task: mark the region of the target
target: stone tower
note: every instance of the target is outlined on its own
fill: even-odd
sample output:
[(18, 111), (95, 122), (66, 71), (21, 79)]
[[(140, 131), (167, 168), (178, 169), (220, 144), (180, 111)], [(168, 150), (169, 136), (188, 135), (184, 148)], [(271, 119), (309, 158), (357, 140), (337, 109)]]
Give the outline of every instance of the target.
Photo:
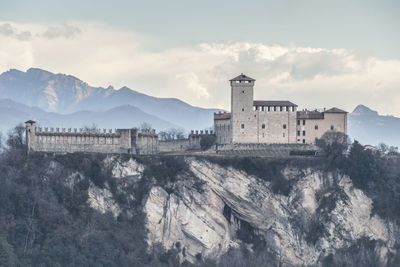
[(255, 79), (251, 78), (247, 76), (242, 73), (242, 74), (230, 80), (231, 88), (231, 117), (232, 143), (257, 142), (256, 136), (257, 126), (256, 122), (253, 117), (254, 112), (253, 109), (254, 91), (254, 87)]
[(25, 122), (26, 128), (26, 143), (28, 151), (28, 153), (35, 149), (36, 137), (36, 122), (31, 120), (29, 120)]

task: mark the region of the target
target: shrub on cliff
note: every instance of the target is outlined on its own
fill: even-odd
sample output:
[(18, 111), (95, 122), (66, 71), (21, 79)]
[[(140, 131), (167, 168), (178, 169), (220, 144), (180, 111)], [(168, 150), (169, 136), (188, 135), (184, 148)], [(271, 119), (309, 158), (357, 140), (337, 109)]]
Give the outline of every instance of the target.
[(210, 149), (215, 143), (216, 141), (216, 137), (213, 135), (206, 135), (201, 138), (200, 143), (201, 148), (203, 151), (206, 150)]

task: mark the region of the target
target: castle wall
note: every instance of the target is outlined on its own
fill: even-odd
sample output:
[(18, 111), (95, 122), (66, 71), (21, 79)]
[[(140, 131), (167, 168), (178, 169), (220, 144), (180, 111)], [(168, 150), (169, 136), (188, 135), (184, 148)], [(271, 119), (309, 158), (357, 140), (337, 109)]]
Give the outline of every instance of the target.
[[(230, 118), (226, 118), (228, 119), (214, 119), (214, 130), (217, 138), (216, 142), (219, 144), (226, 144), (231, 143), (231, 122)], [(215, 116), (217, 115), (216, 113)]]
[(200, 131), (200, 134), (198, 130), (197, 132), (192, 131), (193, 132), (189, 135), (187, 139), (171, 140), (163, 141), (159, 141), (158, 148), (159, 148), (159, 152), (175, 152), (191, 150), (197, 150), (201, 149), (200, 142), (201, 142), (201, 138), (207, 135), (213, 135), (213, 131)]
[(137, 133), (136, 135), (136, 139), (135, 146), (136, 154), (155, 154), (159, 152), (159, 142), (158, 137), (154, 130), (150, 132), (149, 131)]
[(347, 113), (324, 113), (324, 119), (298, 119), (296, 129), (297, 127), (297, 143), (314, 144), (316, 138), (321, 138), (325, 132), (332, 131), (342, 132), (347, 134)]
[(255, 135), (257, 139), (255, 143), (278, 144), (292, 144), (296, 143), (296, 111), (292, 107), (280, 106), (276, 106), (276, 108), (270, 107), (268, 112), (268, 107), (259, 107), (254, 113), (254, 119), (257, 125)]
[(114, 132), (103, 130), (102, 132), (98, 131), (80, 129), (79, 133), (75, 128), (73, 132), (69, 128), (66, 132), (66, 128), (61, 129), (57, 128), (54, 131), (54, 128), (37, 128), (34, 125), (29, 128), (30, 132), (27, 132), (29, 136), (29, 150), (47, 152), (67, 153), (80, 152), (114, 153), (125, 153), (129, 152), (129, 130), (118, 130)]

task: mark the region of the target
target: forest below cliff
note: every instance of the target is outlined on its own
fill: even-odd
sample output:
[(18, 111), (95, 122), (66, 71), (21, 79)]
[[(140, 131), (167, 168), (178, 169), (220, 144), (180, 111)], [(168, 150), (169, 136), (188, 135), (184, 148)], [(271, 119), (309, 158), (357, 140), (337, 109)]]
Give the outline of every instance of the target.
[[(180, 196), (180, 185), (191, 188), (200, 195), (208, 190), (205, 181), (193, 178), (189, 187), (185, 183), (194, 175), (187, 158), (183, 156), (144, 156), (116, 155), (112, 157), (104, 155), (79, 153), (62, 155), (38, 153), (27, 154), (22, 128), (17, 127), (1, 142), (0, 167), (0, 266), (222, 266), (297, 266), (294, 262), (287, 261), (270, 245), (271, 241), (256, 230), (254, 222), (244, 220), (239, 211), (226, 201), (222, 214), (228, 223), (234, 225), (232, 218), (240, 222), (233, 235), (238, 245), (231, 247), (217, 257), (210, 257), (197, 252), (191, 261), (185, 254), (189, 253), (181, 242), (175, 242), (172, 248), (154, 241), (150, 247), (148, 240), (149, 229), (146, 225), (149, 215), (145, 214), (144, 207), (152, 189), (159, 188), (166, 194)], [(297, 157), (281, 159), (225, 157), (200, 157), (192, 162), (200, 162), (253, 177), (262, 187), (266, 183), (273, 194), (284, 200), (292, 193), (301, 181), (284, 179), (282, 172), (289, 167), (301, 170), (312, 169), (320, 173), (331, 173), (333, 177), (344, 175), (349, 176), (355, 188), (372, 200), (372, 214), (381, 217), (380, 221), (391, 225), (389, 236), (392, 243), (363, 236), (352, 240), (346, 240), (345, 246), (335, 249), (335, 253), (318, 252), (320, 256), (312, 266), (397, 266), (400, 261), (400, 235), (398, 229), (400, 222), (400, 156), (394, 151), (389, 151), (383, 147), (379, 150), (366, 150), (357, 142), (352, 143), (347, 153), (343, 153), (347, 148), (342, 143), (321, 143), (325, 152), (322, 157)], [(332, 191), (318, 191), (318, 207), (314, 215), (301, 223), (304, 217), (289, 218), (292, 225), (310, 248), (317, 250), (317, 244), (326, 233), (326, 215), (333, 211), (340, 201), (345, 202), (348, 197), (334, 183), (324, 188)], [(143, 166), (140, 179), (129, 173), (129, 179), (116, 178), (115, 162), (126, 163), (132, 160)], [(93, 192), (103, 192), (102, 189), (110, 192), (114, 209), (98, 210), (93, 205)], [(381, 256), (384, 247), (390, 248)]]

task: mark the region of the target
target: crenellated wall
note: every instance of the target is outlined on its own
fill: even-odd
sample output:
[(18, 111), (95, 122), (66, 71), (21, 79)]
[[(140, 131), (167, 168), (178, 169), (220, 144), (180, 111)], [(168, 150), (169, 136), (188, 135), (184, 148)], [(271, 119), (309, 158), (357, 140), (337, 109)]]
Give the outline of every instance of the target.
[(145, 154), (152, 154), (158, 152), (158, 137), (155, 131), (141, 132), (136, 129), (117, 129), (113, 130), (87, 129), (81, 129), (49, 128), (36, 127), (35, 121), (26, 121), (26, 135), (28, 151), (36, 151), (62, 153), (84, 152), (107, 153), (122, 153)]
[(191, 150), (198, 150), (201, 148), (200, 143), (202, 137), (208, 135), (214, 135), (213, 131), (207, 131), (209, 130), (201, 131), (194, 131), (192, 130), (188, 137), (189, 138), (174, 140), (160, 141), (159, 144), (159, 152), (175, 152)]

